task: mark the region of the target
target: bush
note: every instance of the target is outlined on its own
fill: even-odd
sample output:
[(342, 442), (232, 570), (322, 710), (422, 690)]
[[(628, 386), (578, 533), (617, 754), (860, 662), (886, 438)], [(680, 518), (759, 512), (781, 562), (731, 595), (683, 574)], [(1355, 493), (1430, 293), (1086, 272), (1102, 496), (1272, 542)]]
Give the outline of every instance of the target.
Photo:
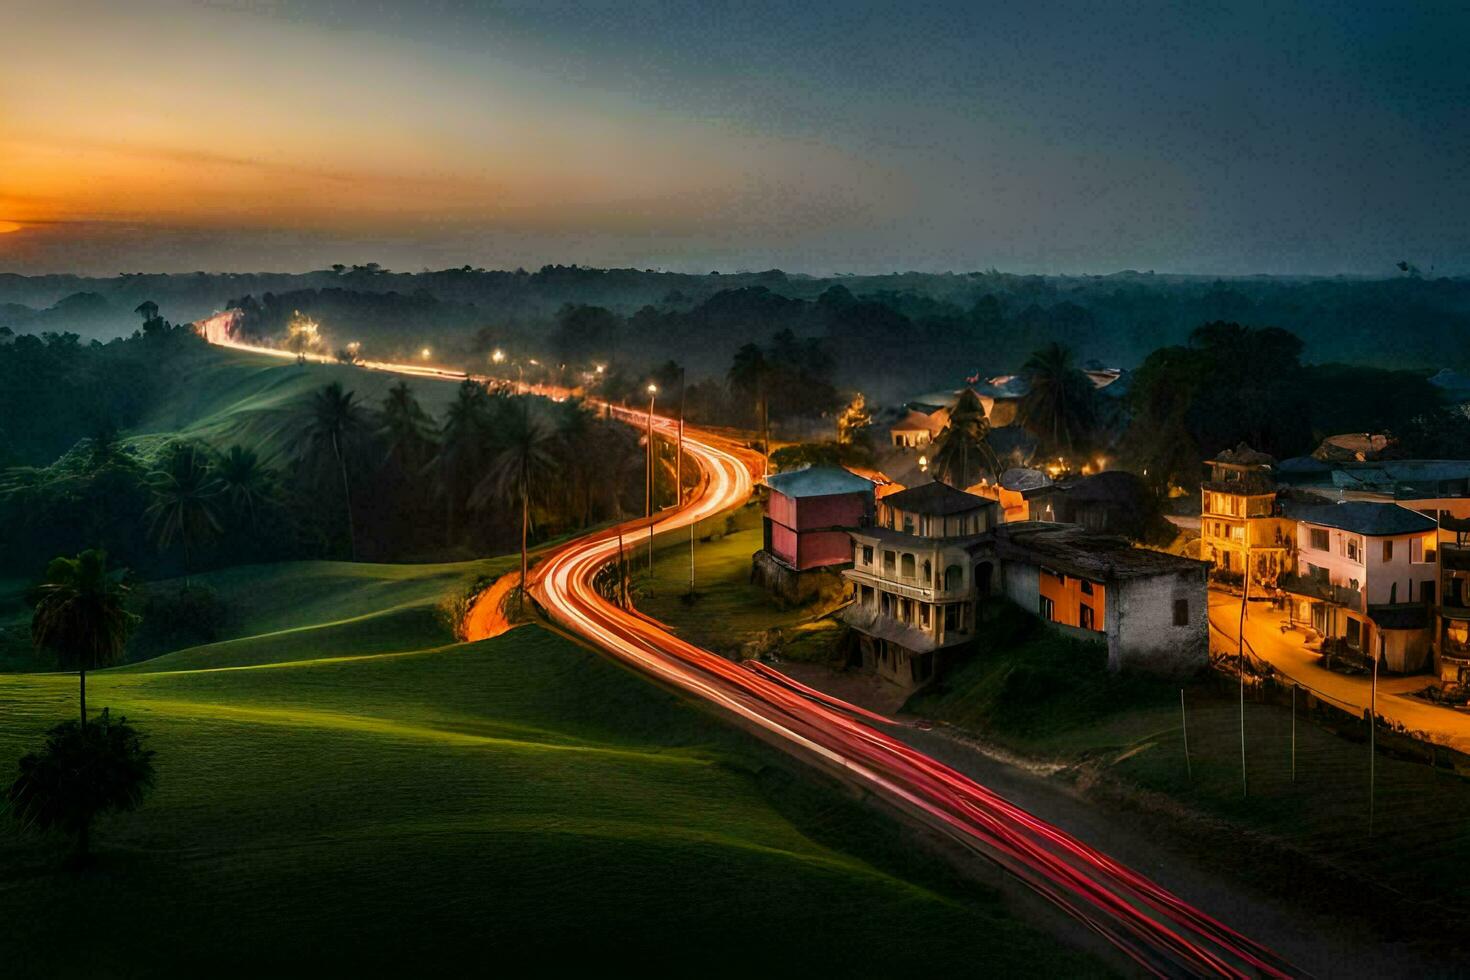
[(75, 864), (82, 864), (88, 858), (91, 826), (99, 815), (136, 809), (154, 782), (153, 751), (144, 748), (141, 734), (122, 717), (112, 721), (106, 708), (99, 717), (84, 727), (73, 719), (50, 728), (45, 747), (20, 759), (20, 773), (6, 794), (13, 814), (27, 828), (68, 833), (76, 837)]

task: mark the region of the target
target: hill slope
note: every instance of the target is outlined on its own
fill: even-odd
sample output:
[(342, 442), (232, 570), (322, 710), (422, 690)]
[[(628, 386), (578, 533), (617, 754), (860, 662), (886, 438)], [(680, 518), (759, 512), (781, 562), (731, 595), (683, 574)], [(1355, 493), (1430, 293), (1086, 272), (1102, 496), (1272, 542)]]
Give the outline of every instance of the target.
[[(232, 639), (92, 676), (88, 701), (126, 715), (145, 729), (157, 754), (159, 786), (142, 811), (103, 824), (99, 866), (81, 875), (54, 870), (62, 843), (40, 845), (6, 820), (0, 832), (0, 959), (24, 975), (176, 975), (188, 972), (425, 972), (467, 964), (671, 973), (824, 970), (1097, 972), (1007, 916), (992, 897), (904, 854), (892, 826), (837, 796), (793, 778), (760, 749), (702, 714), (554, 634), (529, 626), (483, 644), (454, 644), (435, 609), (438, 600), (501, 562), (404, 567), (309, 563), (235, 569), (205, 577), (240, 607), (257, 598)], [(75, 708), (74, 676), (0, 675), (0, 771), (8, 772), (43, 729)]]

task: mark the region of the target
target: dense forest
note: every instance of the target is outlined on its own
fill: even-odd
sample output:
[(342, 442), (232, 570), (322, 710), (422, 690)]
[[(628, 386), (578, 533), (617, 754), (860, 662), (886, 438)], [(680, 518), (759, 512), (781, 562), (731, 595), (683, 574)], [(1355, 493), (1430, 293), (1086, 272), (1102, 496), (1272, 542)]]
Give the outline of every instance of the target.
[(1183, 342), (1199, 325), (1217, 320), (1278, 327), (1301, 338), (1303, 363), (1368, 363), (1392, 368), (1470, 367), (1470, 355), (1458, 341), (1470, 326), (1470, 279), (1422, 278), (1409, 264), (1389, 278), (1214, 278), (1129, 273), (1080, 277), (1028, 276), (994, 272), (821, 278), (770, 272), (694, 275), (646, 270), (548, 266), (534, 272), (465, 268), (416, 273), (392, 272), (370, 264), (298, 274), (125, 275), (109, 279), (0, 275), (0, 326), (17, 333), (66, 332), (105, 339), (132, 332), (136, 304), (151, 299), (182, 321), (234, 305), (247, 310), (256, 336), (279, 336), (292, 314), (312, 316), (334, 347), (356, 340), (367, 356), (393, 356), (430, 347), (440, 363), (479, 367), (492, 347), (541, 362), (608, 361), (635, 373), (674, 359), (695, 378), (723, 376), (736, 350), (746, 343), (768, 344), (781, 332), (822, 343), (833, 364), (833, 383), (883, 401), (962, 382), (966, 376), (1015, 372), (1041, 341), (1056, 340), (1081, 359), (1129, 369), (1156, 349)]

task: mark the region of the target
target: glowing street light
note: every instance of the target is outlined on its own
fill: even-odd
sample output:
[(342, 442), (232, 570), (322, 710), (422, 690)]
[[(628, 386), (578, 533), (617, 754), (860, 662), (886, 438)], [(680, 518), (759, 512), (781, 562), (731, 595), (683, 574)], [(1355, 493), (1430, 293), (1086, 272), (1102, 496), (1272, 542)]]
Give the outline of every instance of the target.
[(927, 456), (925, 455), (921, 455), (918, 460), (918, 464), (920, 468), (921, 472), (926, 472), (928, 463)]
[(595, 369), (596, 373), (600, 375), (604, 373), (605, 365), (601, 364), (596, 364)]
[(506, 354), (502, 349), (496, 348), (491, 355), (491, 362), (498, 365), (503, 363), (506, 359)]
[(420, 353), (421, 358), (425, 360), (429, 359), (431, 355), (431, 349), (428, 347), (424, 347)]

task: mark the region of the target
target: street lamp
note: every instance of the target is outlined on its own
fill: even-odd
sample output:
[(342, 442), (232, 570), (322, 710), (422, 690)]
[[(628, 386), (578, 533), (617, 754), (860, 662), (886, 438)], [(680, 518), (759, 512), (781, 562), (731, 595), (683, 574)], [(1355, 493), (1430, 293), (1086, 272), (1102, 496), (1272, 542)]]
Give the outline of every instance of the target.
[(654, 402), (658, 389), (656, 383), (649, 383), (646, 389), (650, 398), (647, 423), (647, 471), (646, 494), (646, 515), (648, 519), (648, 570), (650, 578), (652, 577), (653, 550), (653, 523), (652, 518), (654, 489), (655, 485), (653, 420), (654, 416)]
[(431, 350), (429, 347), (425, 347), (421, 350), (420, 355), (424, 360), (428, 360), (431, 355)]
[(491, 354), (491, 360), (493, 364), (500, 365), (506, 360), (506, 353), (501, 349), (496, 347)]

